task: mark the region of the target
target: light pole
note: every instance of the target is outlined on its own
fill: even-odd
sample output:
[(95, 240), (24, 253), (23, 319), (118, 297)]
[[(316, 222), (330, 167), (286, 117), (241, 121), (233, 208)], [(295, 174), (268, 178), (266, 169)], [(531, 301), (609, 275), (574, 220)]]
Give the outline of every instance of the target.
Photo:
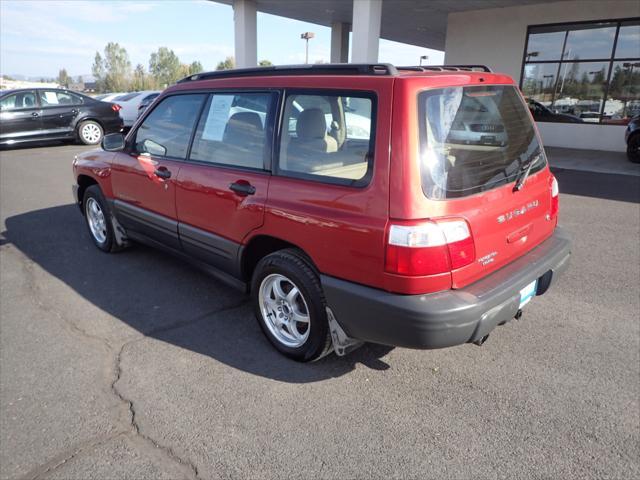
[[(564, 68), (562, 76), (562, 80), (560, 90), (560, 94), (562, 94), (564, 87), (565, 80), (568, 66), (568, 62), (564, 62)], [(563, 61), (564, 59), (565, 58), (570, 59), (571, 51), (570, 47), (562, 56)]]
[(428, 59), (429, 58), (428, 55), (423, 55), (419, 57), (419, 66), (422, 66), (423, 59), (426, 62)]
[(302, 34), (301, 34), (300, 38), (304, 40), (305, 40), (306, 45), (305, 46), (305, 64), (308, 64), (308, 50), (309, 40), (315, 37), (315, 36), (314, 32), (306, 32)]

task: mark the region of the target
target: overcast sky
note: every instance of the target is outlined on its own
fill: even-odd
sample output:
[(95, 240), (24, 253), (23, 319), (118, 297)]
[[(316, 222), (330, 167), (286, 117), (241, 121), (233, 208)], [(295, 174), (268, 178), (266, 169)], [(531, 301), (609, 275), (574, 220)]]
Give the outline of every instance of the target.
[[(149, 54), (162, 45), (174, 50), (184, 64), (198, 59), (207, 70), (214, 69), (217, 63), (233, 53), (233, 12), (232, 7), (202, 0), (151, 0), (115, 1), (83, 0), (61, 1), (33, 0), (0, 0), (0, 73), (55, 77), (63, 66), (72, 75), (89, 74), (96, 50), (102, 51), (107, 42), (114, 41), (126, 47), (133, 65), (140, 63), (148, 68)], [(258, 58), (271, 60), (275, 64), (304, 63), (304, 43), (299, 37), (301, 32), (312, 31), (317, 35), (310, 43), (310, 61), (329, 61), (330, 43), (330, 28), (260, 13), (258, 17)], [(429, 55), (429, 62), (437, 64), (443, 62), (443, 52), (382, 40), (380, 44), (379, 61), (397, 64), (416, 64), (421, 55)]]

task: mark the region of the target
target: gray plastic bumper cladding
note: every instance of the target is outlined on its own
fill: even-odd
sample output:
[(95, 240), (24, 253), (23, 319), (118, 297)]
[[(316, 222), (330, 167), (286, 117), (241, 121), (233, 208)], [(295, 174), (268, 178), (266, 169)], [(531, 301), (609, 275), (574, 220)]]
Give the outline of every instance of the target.
[(417, 295), (399, 295), (322, 275), (321, 280), (328, 304), (342, 328), (350, 337), (363, 341), (409, 348), (428, 349), (440, 348), (478, 341), (491, 332), (496, 326), (512, 319), (519, 310), (520, 290), (534, 280), (538, 279), (537, 296), (545, 293), (560, 273), (567, 268), (571, 252), (571, 241), (569, 235), (559, 226), (551, 237), (523, 256), (508, 265), (464, 289)]

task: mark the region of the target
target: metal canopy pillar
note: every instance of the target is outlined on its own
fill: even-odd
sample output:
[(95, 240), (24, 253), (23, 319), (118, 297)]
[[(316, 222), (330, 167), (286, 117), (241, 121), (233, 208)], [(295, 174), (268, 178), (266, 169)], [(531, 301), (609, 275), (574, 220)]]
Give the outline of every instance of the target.
[(352, 18), (353, 24), (352, 63), (377, 63), (381, 23), (382, 0), (353, 0), (353, 9)]
[(330, 63), (348, 63), (349, 45), (349, 41), (350, 23), (334, 22), (331, 26), (331, 42)]
[(257, 9), (254, 0), (234, 0), (233, 4), (234, 16), (234, 35), (235, 63), (237, 68), (253, 67), (257, 66)]

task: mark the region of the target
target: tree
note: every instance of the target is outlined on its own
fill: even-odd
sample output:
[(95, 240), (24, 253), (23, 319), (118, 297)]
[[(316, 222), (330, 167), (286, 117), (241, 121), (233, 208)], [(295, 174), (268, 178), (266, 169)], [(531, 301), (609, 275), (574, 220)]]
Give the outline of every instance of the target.
[(182, 78), (191, 76), (204, 71), (202, 65), (199, 61), (195, 61), (190, 64), (181, 64), (181, 76)]
[(173, 51), (165, 47), (160, 47), (157, 52), (151, 53), (149, 64), (149, 69), (158, 85), (163, 88), (168, 86), (180, 79), (183, 72), (179, 59)]
[(235, 61), (234, 57), (230, 56), (226, 57), (224, 61), (219, 62), (216, 68), (216, 70), (227, 70), (235, 68)]
[(203, 72), (204, 70), (203, 66), (202, 65), (199, 61), (194, 61), (189, 65), (188, 70), (189, 71), (188, 75), (192, 75)]
[(71, 77), (68, 74), (65, 68), (64, 68), (60, 70), (57, 78), (57, 82), (61, 87), (68, 88), (72, 81)]
[(97, 92), (106, 92), (105, 83), (105, 78), (104, 63), (101, 56), (99, 52), (96, 52), (94, 59), (94, 63), (92, 67), (92, 74), (94, 77)]
[(270, 61), (266, 59), (264, 59), (259, 62), (259, 66), (265, 67), (268, 66), (273, 66), (273, 63)]
[(123, 91), (127, 91), (129, 86), (131, 74), (131, 64), (125, 48), (120, 46), (118, 43), (111, 42), (107, 44), (104, 50), (105, 85), (108, 90), (114, 92)]
[(97, 90), (111, 92), (125, 91), (129, 88), (131, 73), (131, 64), (126, 49), (115, 42), (109, 42), (104, 49), (104, 60), (97, 51), (92, 69), (92, 73), (96, 80)]
[(154, 89), (155, 87), (155, 82), (153, 78), (146, 72), (142, 64), (138, 64), (134, 70), (131, 85), (131, 89), (135, 91), (140, 91)]

